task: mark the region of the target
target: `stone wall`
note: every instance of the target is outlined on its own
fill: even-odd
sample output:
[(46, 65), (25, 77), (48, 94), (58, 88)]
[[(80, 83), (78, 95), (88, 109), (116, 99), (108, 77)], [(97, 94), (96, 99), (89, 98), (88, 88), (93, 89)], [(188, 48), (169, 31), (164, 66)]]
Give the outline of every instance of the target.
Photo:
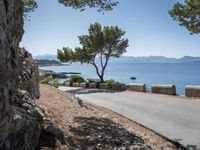
[(126, 89), (132, 91), (142, 92), (146, 92), (146, 85), (144, 84), (130, 84), (126, 86)]
[(185, 95), (188, 97), (199, 97), (200, 99), (200, 86), (190, 85), (186, 85), (185, 90)]
[(166, 85), (154, 84), (156, 85), (152, 85), (151, 89), (152, 93), (163, 94), (172, 95), (176, 95), (176, 86), (174, 85)]

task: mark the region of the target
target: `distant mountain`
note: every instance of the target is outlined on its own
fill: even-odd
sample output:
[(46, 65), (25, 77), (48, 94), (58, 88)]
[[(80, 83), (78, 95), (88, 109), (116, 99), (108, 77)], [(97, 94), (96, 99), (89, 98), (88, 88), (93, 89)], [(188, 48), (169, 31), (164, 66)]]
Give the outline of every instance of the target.
[(58, 60), (56, 55), (50, 54), (46, 54), (42, 55), (39, 55), (34, 57), (34, 59), (41, 60)]
[[(128, 62), (141, 63), (200, 63), (200, 57), (185, 56), (181, 58), (172, 58), (161, 56), (153, 56), (137, 57), (128, 56), (124, 56), (119, 59), (126, 61), (125, 60)], [(116, 60), (117, 62), (117, 59), (113, 59)]]
[(189, 56), (185, 56), (181, 58), (178, 60), (181, 62), (187, 63), (188, 62), (200, 62), (200, 57), (193, 57)]
[(127, 57), (125, 56), (120, 58), (123, 59), (127, 59), (125, 60), (130, 61), (136, 63), (178, 63), (178, 60), (175, 58), (170, 58), (162, 56), (146, 56), (140, 57), (142, 56), (138, 57), (128, 56)]
[(51, 66), (58, 66), (65, 65), (60, 62), (61, 61), (54, 60), (40, 59), (41, 60), (35, 59), (36, 63), (40, 66), (38, 67)]
[[(161, 56), (148, 56), (140, 57), (142, 56), (138, 57), (128, 56), (123, 56), (118, 59), (118, 58), (111, 59), (111, 61), (120, 61), (118, 60), (122, 61), (138, 63), (200, 63), (200, 57), (185, 56), (181, 58), (172, 58)], [(43, 55), (35, 56), (34, 59), (43, 60), (58, 60), (56, 55), (48, 54)]]

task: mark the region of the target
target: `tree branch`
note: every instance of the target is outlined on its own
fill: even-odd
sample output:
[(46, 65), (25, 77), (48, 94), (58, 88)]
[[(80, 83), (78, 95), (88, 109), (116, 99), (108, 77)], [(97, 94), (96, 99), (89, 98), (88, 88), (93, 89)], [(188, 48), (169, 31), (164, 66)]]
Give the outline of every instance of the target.
[(101, 60), (101, 66), (103, 70), (103, 60), (102, 55), (103, 55), (101, 51), (100, 62)]

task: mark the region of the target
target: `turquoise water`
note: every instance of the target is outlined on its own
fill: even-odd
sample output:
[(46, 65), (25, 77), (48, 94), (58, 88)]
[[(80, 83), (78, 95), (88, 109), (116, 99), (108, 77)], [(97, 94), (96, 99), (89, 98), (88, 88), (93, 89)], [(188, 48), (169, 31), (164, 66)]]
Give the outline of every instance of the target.
[[(196, 85), (200, 85), (200, 64), (190, 63), (134, 63), (130, 61), (123, 61), (119, 59), (120, 60), (114, 60), (110, 61), (105, 74), (105, 79), (112, 79), (125, 83), (144, 83), (148, 86), (147, 87), (149, 91), (152, 84), (175, 84), (177, 88), (177, 92), (180, 96), (185, 94), (184, 89), (185, 85), (189, 84)], [(78, 63), (75, 64), (72, 64), (68, 66), (58, 66), (44, 67), (40, 67), (43, 69), (52, 70), (58, 72), (80, 72), (84, 78), (98, 78), (93, 67), (90, 65), (82, 65)], [(134, 76), (138, 79), (134, 80), (131, 80), (130, 77)]]

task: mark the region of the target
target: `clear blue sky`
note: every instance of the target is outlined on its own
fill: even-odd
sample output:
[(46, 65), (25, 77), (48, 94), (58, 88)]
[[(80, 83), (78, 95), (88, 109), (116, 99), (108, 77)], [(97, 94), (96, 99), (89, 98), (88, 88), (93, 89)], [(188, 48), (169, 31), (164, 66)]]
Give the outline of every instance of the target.
[(96, 11), (96, 9), (87, 9), (83, 12), (78, 11), (71, 8), (67, 8), (57, 2), (57, 0), (38, 0), (39, 8), (33, 13), (31, 13), (31, 21), (25, 21), (25, 33), (21, 45), (29, 50), (33, 55), (50, 54), (56, 54), (58, 48), (62, 48), (64, 46), (73, 48), (79, 46), (79, 42), (77, 36), (87, 33), (88, 26), (92, 23), (98, 22), (104, 25), (116, 25), (126, 31), (126, 36), (129, 40), (129, 47), (125, 55), (132, 56), (147, 56), (151, 55), (173, 57), (181, 57), (185, 55), (196, 56), (200, 56), (200, 35), (190, 35), (188, 31), (184, 28), (179, 26), (177, 22), (172, 20), (167, 12), (177, 0), (119, 0), (119, 4), (113, 11), (107, 12), (104, 15)]

